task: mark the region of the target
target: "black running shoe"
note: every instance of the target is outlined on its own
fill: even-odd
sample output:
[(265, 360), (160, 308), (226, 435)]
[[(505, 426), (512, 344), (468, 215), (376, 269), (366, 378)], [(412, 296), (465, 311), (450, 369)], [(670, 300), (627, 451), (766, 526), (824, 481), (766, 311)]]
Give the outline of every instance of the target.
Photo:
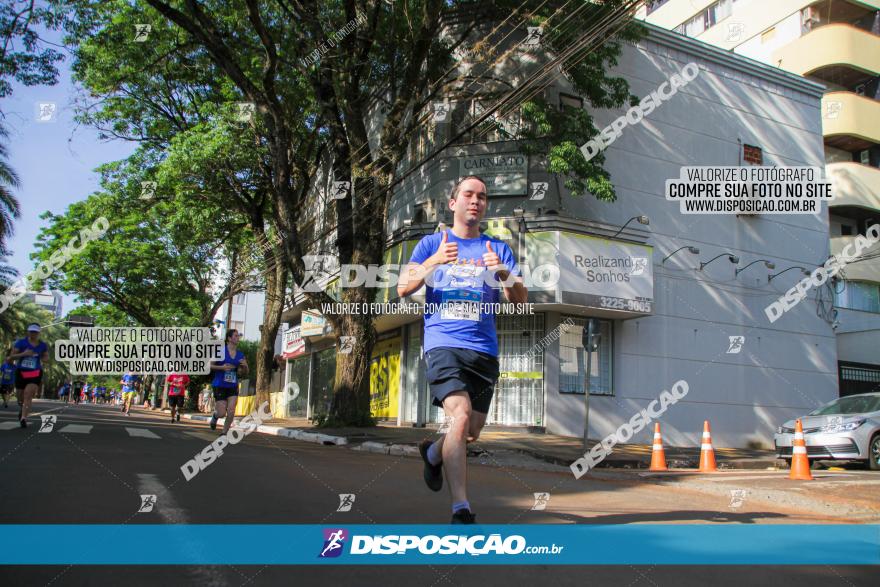
[(22, 418), (20, 421), (20, 427), (23, 428), (27, 428), (27, 423), (26, 419)]
[(457, 511), (452, 515), (451, 524), (475, 524), (475, 514), (471, 513), (471, 511), (467, 509), (462, 509)]
[(180, 415), (179, 411), (176, 415), (176, 421), (178, 421), (179, 422), (181, 418)]
[(211, 418), (210, 423), (210, 427), (212, 430), (216, 430), (216, 429), (218, 418), (215, 412)]
[(423, 477), (427, 485), (431, 490), (436, 492), (441, 490), (443, 484), (442, 467), (442, 463), (437, 465), (431, 464), (428, 458), (428, 448), (432, 445), (432, 441), (426, 439), (419, 444), (419, 451), (424, 462)]

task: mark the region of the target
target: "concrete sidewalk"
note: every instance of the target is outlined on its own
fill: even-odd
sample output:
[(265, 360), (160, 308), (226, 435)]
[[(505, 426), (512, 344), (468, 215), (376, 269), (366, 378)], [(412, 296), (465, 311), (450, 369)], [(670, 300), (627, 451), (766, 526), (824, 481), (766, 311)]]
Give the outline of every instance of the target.
[[(261, 432), (330, 445), (347, 445), (354, 449), (385, 454), (418, 456), (417, 446), (424, 438), (435, 439), (439, 437), (437, 424), (425, 428), (399, 427), (392, 423), (380, 422), (376, 427), (360, 428), (316, 428), (305, 418), (270, 419), (257, 429)], [(487, 426), (482, 432), (478, 441), (469, 445), (469, 456), (505, 454), (527, 455), (539, 461), (568, 468), (570, 464), (583, 455), (582, 439), (549, 434), (529, 432), (526, 428), (497, 427)], [(777, 465), (774, 451), (714, 447), (719, 469), (765, 469)], [(604, 468), (647, 469), (650, 463), (651, 445), (616, 445), (613, 451), (598, 467)], [(670, 468), (697, 468), (699, 461), (700, 447), (678, 447), (664, 446), (667, 463)], [(184, 414), (182, 418), (207, 421), (209, 416), (201, 414)], [(599, 443), (598, 439), (589, 444)]]

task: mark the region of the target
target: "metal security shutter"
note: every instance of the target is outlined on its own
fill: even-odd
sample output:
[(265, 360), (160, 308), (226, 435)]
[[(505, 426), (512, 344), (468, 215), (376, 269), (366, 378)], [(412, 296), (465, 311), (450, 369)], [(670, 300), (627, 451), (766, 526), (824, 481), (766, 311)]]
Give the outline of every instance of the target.
[(839, 392), (841, 397), (851, 395), (880, 391), (880, 367), (871, 365), (839, 362)]
[(531, 356), (527, 355), (530, 350), (536, 348), (536, 344), (544, 334), (544, 315), (540, 314), (535, 316), (519, 315), (503, 315), (496, 318), (499, 346), (499, 357), (501, 376), (496, 387), (488, 419), (489, 423), (505, 425), (529, 425), (540, 426), (543, 422), (544, 387), (543, 349)]
[(407, 325), (408, 337), (405, 355), (405, 365), (403, 375), (403, 412), (401, 416), (402, 421), (411, 422), (416, 422), (418, 414), (418, 401), (419, 395), (425, 393), (424, 363), (421, 357), (421, 323), (417, 322)]

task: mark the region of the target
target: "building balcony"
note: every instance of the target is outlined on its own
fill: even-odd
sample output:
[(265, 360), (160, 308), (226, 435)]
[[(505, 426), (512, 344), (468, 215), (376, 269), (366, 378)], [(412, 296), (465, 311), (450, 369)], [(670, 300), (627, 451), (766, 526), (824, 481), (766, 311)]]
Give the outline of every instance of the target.
[[(874, 246), (863, 251), (858, 259), (846, 265), (844, 269), (845, 275), (847, 281), (861, 281), (880, 282), (880, 244), (875, 244)], [(857, 236), (835, 236), (830, 239), (831, 253), (836, 255), (840, 253), (844, 247), (851, 244), (854, 245), (848, 248), (848, 253), (853, 254), (856, 249), (854, 244)]]
[(849, 24), (833, 23), (815, 29), (774, 52), (773, 63), (784, 69), (805, 76), (817, 74), (821, 77), (821, 70), (829, 68), (848, 68), (875, 75), (880, 73), (880, 37), (870, 32)]
[(830, 208), (843, 207), (854, 207), (870, 212), (880, 212), (880, 169), (854, 162), (843, 162), (826, 165), (826, 175), (832, 180), (835, 197), (830, 203)]
[(824, 95), (822, 101), (823, 133), (827, 145), (850, 151), (865, 149), (880, 143), (880, 101), (864, 97), (851, 92), (829, 92)]

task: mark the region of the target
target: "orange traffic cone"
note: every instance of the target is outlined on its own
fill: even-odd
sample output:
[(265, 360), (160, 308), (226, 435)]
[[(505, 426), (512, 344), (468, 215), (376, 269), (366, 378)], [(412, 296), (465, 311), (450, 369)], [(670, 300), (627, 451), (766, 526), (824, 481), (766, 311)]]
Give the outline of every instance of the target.
[(659, 423), (655, 423), (655, 427), (653, 440), (651, 461), (649, 471), (668, 471), (667, 467)]
[(810, 465), (807, 453), (802, 424), (800, 419), (796, 420), (795, 433), (792, 445), (792, 458), (789, 478), (797, 480), (812, 480), (813, 478), (810, 469)]
[(704, 423), (704, 428), (702, 438), (700, 458), (699, 467), (699, 471), (705, 473), (717, 471), (714, 449), (712, 445), (709, 420), (705, 420)]

